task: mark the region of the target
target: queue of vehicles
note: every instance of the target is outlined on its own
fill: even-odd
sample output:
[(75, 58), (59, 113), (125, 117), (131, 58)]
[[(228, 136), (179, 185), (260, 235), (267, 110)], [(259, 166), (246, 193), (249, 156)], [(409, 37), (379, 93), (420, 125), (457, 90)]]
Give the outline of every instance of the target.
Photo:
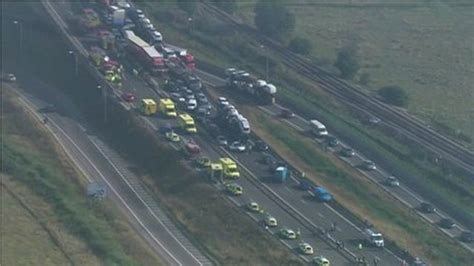
[[(169, 71), (171, 76), (175, 77), (188, 88), (182, 95), (178, 92), (169, 99), (160, 99), (159, 105), (152, 99), (142, 99), (141, 108), (144, 115), (153, 115), (158, 112), (162, 113), (168, 117), (177, 117), (180, 126), (188, 133), (196, 133), (197, 131), (193, 117), (189, 114), (185, 113), (178, 114), (174, 102), (185, 103), (186, 111), (193, 111), (198, 110), (198, 103), (208, 102), (206, 95), (197, 93), (202, 87), (200, 79), (185, 69), (195, 67), (192, 56), (187, 55), (181, 51), (179, 56), (170, 52), (166, 45), (160, 44), (161, 49), (156, 48), (156, 45), (150, 45), (139, 37), (131, 30), (126, 30), (124, 36), (128, 43), (127, 46), (132, 55), (139, 60), (147, 70), (153, 73)], [(264, 104), (273, 103), (276, 90), (275, 86), (264, 81), (251, 78), (249, 74), (237, 70), (229, 71), (229, 86), (242, 90), (258, 99), (258, 102)], [(222, 127), (244, 136), (250, 134), (250, 126), (245, 118), (224, 98), (219, 98), (216, 116), (221, 119)], [(236, 163), (229, 158), (221, 158), (217, 164), (222, 167), (210, 167), (217, 172), (221, 168), (224, 177), (234, 179), (240, 176)], [(311, 121), (314, 134), (319, 137), (327, 136), (328, 132), (323, 124), (315, 120)], [(312, 192), (323, 201), (329, 202), (332, 198), (329, 193), (320, 187), (315, 187)], [(241, 195), (243, 191), (242, 187), (235, 183), (227, 183), (226, 188), (232, 195)], [(275, 176), (283, 183), (288, 175), (288, 170), (282, 166), (275, 168)], [(144, 16), (143, 12), (136, 12), (143, 29), (151, 31), (155, 27), (145, 26), (151, 24)], [(238, 141), (233, 141), (229, 147), (234, 150), (245, 151), (247, 147)], [(278, 226), (275, 217), (267, 216), (264, 223), (268, 226)], [(178, 134), (171, 130), (169, 140), (179, 142)], [(319, 257), (320, 265), (329, 265), (329, 262), (322, 257)], [(283, 235), (297, 235), (293, 230), (287, 229)], [(222, 145), (227, 145), (227, 141), (221, 138), (218, 142)], [(291, 117), (292, 114), (284, 114)], [(158, 42), (163, 40), (160, 33), (161, 38)]]

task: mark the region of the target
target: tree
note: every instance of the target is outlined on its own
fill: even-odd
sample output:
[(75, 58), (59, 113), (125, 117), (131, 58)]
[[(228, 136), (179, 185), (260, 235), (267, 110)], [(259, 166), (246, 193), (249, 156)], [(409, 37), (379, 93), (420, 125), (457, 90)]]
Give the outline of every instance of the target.
[(177, 0), (177, 3), (180, 8), (188, 13), (188, 15), (193, 15), (195, 12), (197, 8), (197, 1), (195, 0)]
[(309, 39), (304, 38), (300, 37), (295, 37), (290, 43), (288, 47), (289, 47), (289, 49), (296, 53), (304, 55), (308, 55), (311, 51), (312, 49), (312, 45)]
[(221, 9), (230, 14), (233, 14), (237, 8), (237, 1), (235, 0), (213, 0), (213, 1), (217, 7)]
[(402, 106), (402, 107), (407, 105), (409, 99), (407, 94), (404, 89), (398, 86), (386, 86), (379, 89), (378, 93), (386, 103), (387, 103), (398, 106)]
[(295, 26), (295, 19), (294, 15), (290, 12), (282, 2), (276, 1), (260, 0), (255, 7), (255, 24), (260, 31), (267, 35), (271, 37), (280, 38), (292, 32)]
[(341, 77), (345, 79), (352, 79), (358, 71), (360, 67), (358, 62), (356, 58), (356, 52), (355, 48), (351, 47), (347, 47), (343, 48), (338, 52), (337, 59), (334, 65), (341, 73)]

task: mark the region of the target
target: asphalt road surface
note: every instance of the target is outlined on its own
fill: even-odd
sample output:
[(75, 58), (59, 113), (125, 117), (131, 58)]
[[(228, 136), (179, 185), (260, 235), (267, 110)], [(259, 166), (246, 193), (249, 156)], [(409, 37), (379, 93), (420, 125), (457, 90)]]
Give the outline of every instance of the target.
[[(299, 191), (294, 188), (296, 182), (292, 180), (285, 184), (277, 184), (262, 182), (258, 180), (267, 173), (266, 166), (255, 163), (261, 158), (261, 154), (255, 152), (248, 154), (234, 154), (249, 172), (244, 171), (241, 179), (236, 181), (244, 187), (244, 196), (236, 198), (228, 197), (238, 205), (244, 204), (251, 199), (260, 203), (265, 209), (279, 220), (279, 224), (294, 229), (300, 229), (302, 233), (302, 239), (312, 245), (315, 249), (317, 254), (321, 254), (329, 258), (336, 265), (343, 265), (350, 264), (349, 260), (326, 241), (321, 241), (325, 237), (315, 236), (313, 231), (300, 220), (308, 220), (318, 228), (328, 228), (332, 222), (337, 224), (337, 230), (329, 236), (343, 241), (351, 253), (370, 259), (376, 257), (380, 259), (381, 263), (388, 265), (398, 265), (401, 261), (388, 250), (366, 247), (359, 252), (356, 248), (357, 244), (363, 240), (363, 236), (358, 228), (328, 205), (315, 202), (307, 192)], [(115, 91), (118, 97), (123, 90), (133, 90), (138, 99), (151, 97), (157, 100), (160, 96), (142, 81), (128, 71), (122, 88)], [(192, 137), (201, 147), (204, 154), (214, 160), (227, 153), (207, 138), (206, 134), (199, 134)], [(150, 127), (155, 130), (168, 123), (176, 123), (171, 120), (166, 120), (155, 116), (145, 118)], [(285, 241), (292, 249), (296, 248), (298, 241)], [(252, 215), (256, 220), (261, 221), (261, 216)], [(294, 213), (298, 214), (296, 219)]]
[[(87, 129), (87, 124), (81, 121), (79, 117), (67, 109), (75, 107), (71, 103), (65, 104), (68, 100), (58, 95), (62, 93), (38, 81), (28, 79), (28, 77), (19, 75), (19, 79), (23, 87), (36, 88), (29, 93), (19, 90), (22, 94), (20, 101), (42, 121), (47, 118), (46, 126), (61, 145), (72, 160), (88, 179), (89, 183), (100, 184), (106, 187), (107, 195), (115, 201), (129, 219), (131, 223), (157, 253), (170, 265), (213, 265), (176, 227), (158, 206), (156, 201), (144, 187), (135, 174), (129, 170), (131, 166), (97, 137)], [(54, 103), (58, 111), (43, 112), (44, 108)]]

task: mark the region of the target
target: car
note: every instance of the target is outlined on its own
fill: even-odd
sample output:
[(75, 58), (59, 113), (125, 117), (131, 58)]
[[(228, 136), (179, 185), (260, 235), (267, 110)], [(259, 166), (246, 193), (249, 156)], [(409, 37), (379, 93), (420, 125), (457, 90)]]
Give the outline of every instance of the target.
[(219, 145), (226, 146), (228, 143), (226, 138), (224, 137), (226, 136), (219, 135), (218, 137), (217, 135), (217, 140)]
[(196, 114), (200, 116), (209, 116), (211, 114), (210, 110), (205, 107), (201, 106), (198, 106), (197, 111), (196, 109)]
[(13, 73), (9, 73), (3, 76), (2, 74), (2, 80), (9, 82), (15, 82), (17, 80), (15, 75)]
[(468, 243), (473, 243), (474, 241), (474, 232), (470, 231), (463, 231), (460, 236), (460, 240), (463, 242)]
[(353, 149), (349, 148), (343, 148), (342, 150), (341, 148), (340, 154), (345, 157), (351, 157), (355, 156), (355, 151)]
[(300, 253), (304, 254), (305, 255), (312, 255), (314, 252), (313, 248), (312, 247), (312, 246), (307, 243), (300, 243), (298, 247)]
[(420, 210), (425, 213), (434, 213), (436, 211), (435, 207), (431, 204), (426, 202), (424, 202), (420, 204)]
[(282, 108), (280, 113), (280, 117), (287, 119), (289, 119), (295, 117), (295, 115), (291, 110), (284, 108)]
[(183, 87), (182, 93), (183, 92), (186, 98), (187, 97), (191, 97), (191, 95), (194, 99), (194, 92), (186, 87)]
[(161, 33), (155, 30), (153, 31), (151, 31), (151, 35), (154, 40), (159, 42), (163, 41), (163, 38)]
[(261, 140), (257, 140), (255, 143), (254, 148), (255, 150), (260, 151), (267, 151), (269, 148), (267, 144)]
[(193, 94), (186, 94), (185, 96), (186, 100), (189, 100), (187, 101), (192, 100), (196, 100), (195, 95)]
[(246, 150), (246, 146), (242, 143), (238, 141), (235, 141), (230, 144), (229, 149), (232, 151), (244, 152)]
[(334, 136), (329, 135), (328, 137), (327, 135), (326, 141), (328, 145), (328, 146), (333, 147), (335, 147), (339, 145), (339, 140)]
[(195, 99), (189, 99), (186, 104), (186, 108), (187, 110), (192, 111), (196, 109), (197, 107), (197, 103)]
[(165, 133), (165, 136), (169, 141), (174, 142), (179, 142), (181, 139), (179, 135), (172, 131), (170, 131)]
[(388, 186), (396, 187), (400, 186), (400, 183), (398, 179), (393, 176), (389, 176), (386, 181), (386, 184), (390, 185)]
[(40, 109), (40, 112), (45, 113), (49, 113), (56, 112), (58, 111), (57, 107), (53, 104), (48, 104), (48, 105)]
[(318, 187), (313, 188), (313, 193), (316, 198), (317, 199), (322, 202), (328, 202), (332, 200), (332, 195), (324, 188), (320, 186), (316, 186)]
[(263, 212), (263, 210), (262, 210), (257, 202), (252, 201), (247, 204), (247, 209), (252, 212)]
[(173, 128), (171, 124), (167, 123), (165, 124), (159, 128), (159, 132), (162, 134), (165, 134), (171, 131), (173, 131)]
[(228, 100), (224, 97), (218, 97), (218, 102), (228, 102)]
[(422, 260), (418, 257), (416, 257), (411, 264), (413, 266), (426, 266), (427, 264)]
[(239, 185), (235, 183), (230, 183), (226, 185), (226, 188), (228, 192), (235, 196), (238, 196), (243, 194), (243, 188)]
[(362, 165), (363, 169), (364, 169), (368, 171), (372, 171), (377, 169), (375, 163), (369, 160), (365, 160), (367, 161), (364, 161)]
[(442, 218), (439, 222), (439, 226), (446, 229), (451, 229), (455, 227), (456, 225), (454, 221), (452, 219), (448, 218)]
[(277, 219), (272, 216), (268, 214), (265, 217), (264, 222), (266, 226), (270, 227), (274, 227), (278, 226), (278, 224)]
[(325, 257), (320, 255), (321, 256), (317, 256), (312, 259), (314, 260), (312, 260), (315, 265), (320, 266), (330, 266), (330, 261), (326, 258)]
[(297, 237), (296, 233), (292, 230), (287, 228), (282, 228), (284, 229), (281, 229), (279, 233), (280, 233), (280, 237), (285, 238), (283, 239), (293, 240), (297, 238)]
[(201, 157), (196, 160), (196, 161), (199, 166), (203, 168), (205, 168), (210, 167), (212, 162), (211, 161), (208, 157)]
[(180, 93), (174, 92), (172, 93), (170, 93), (170, 97), (173, 101), (173, 102), (177, 103), (182, 104), (186, 102), (186, 100)]
[(379, 124), (381, 121), (381, 119), (377, 117), (371, 117), (368, 119), (369, 123), (374, 124)]
[(192, 140), (188, 140), (188, 141), (185, 146), (185, 150), (189, 155), (193, 156), (198, 155), (201, 151), (201, 149), (199, 145), (197, 144)]
[(208, 101), (208, 100), (205, 94), (203, 93), (197, 93), (196, 96), (197, 100), (202, 103), (207, 103)]
[(131, 93), (129, 92), (124, 93), (122, 95), (122, 99), (126, 102), (130, 103), (134, 101), (135, 100), (135, 96)]

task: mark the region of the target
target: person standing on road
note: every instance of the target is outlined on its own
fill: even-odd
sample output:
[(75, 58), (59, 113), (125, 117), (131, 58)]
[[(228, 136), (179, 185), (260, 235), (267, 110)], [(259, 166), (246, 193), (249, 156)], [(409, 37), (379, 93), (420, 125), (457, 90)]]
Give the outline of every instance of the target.
[(374, 257), (373, 260), (373, 265), (376, 266), (377, 266), (379, 262), (379, 258), (378, 257)]

